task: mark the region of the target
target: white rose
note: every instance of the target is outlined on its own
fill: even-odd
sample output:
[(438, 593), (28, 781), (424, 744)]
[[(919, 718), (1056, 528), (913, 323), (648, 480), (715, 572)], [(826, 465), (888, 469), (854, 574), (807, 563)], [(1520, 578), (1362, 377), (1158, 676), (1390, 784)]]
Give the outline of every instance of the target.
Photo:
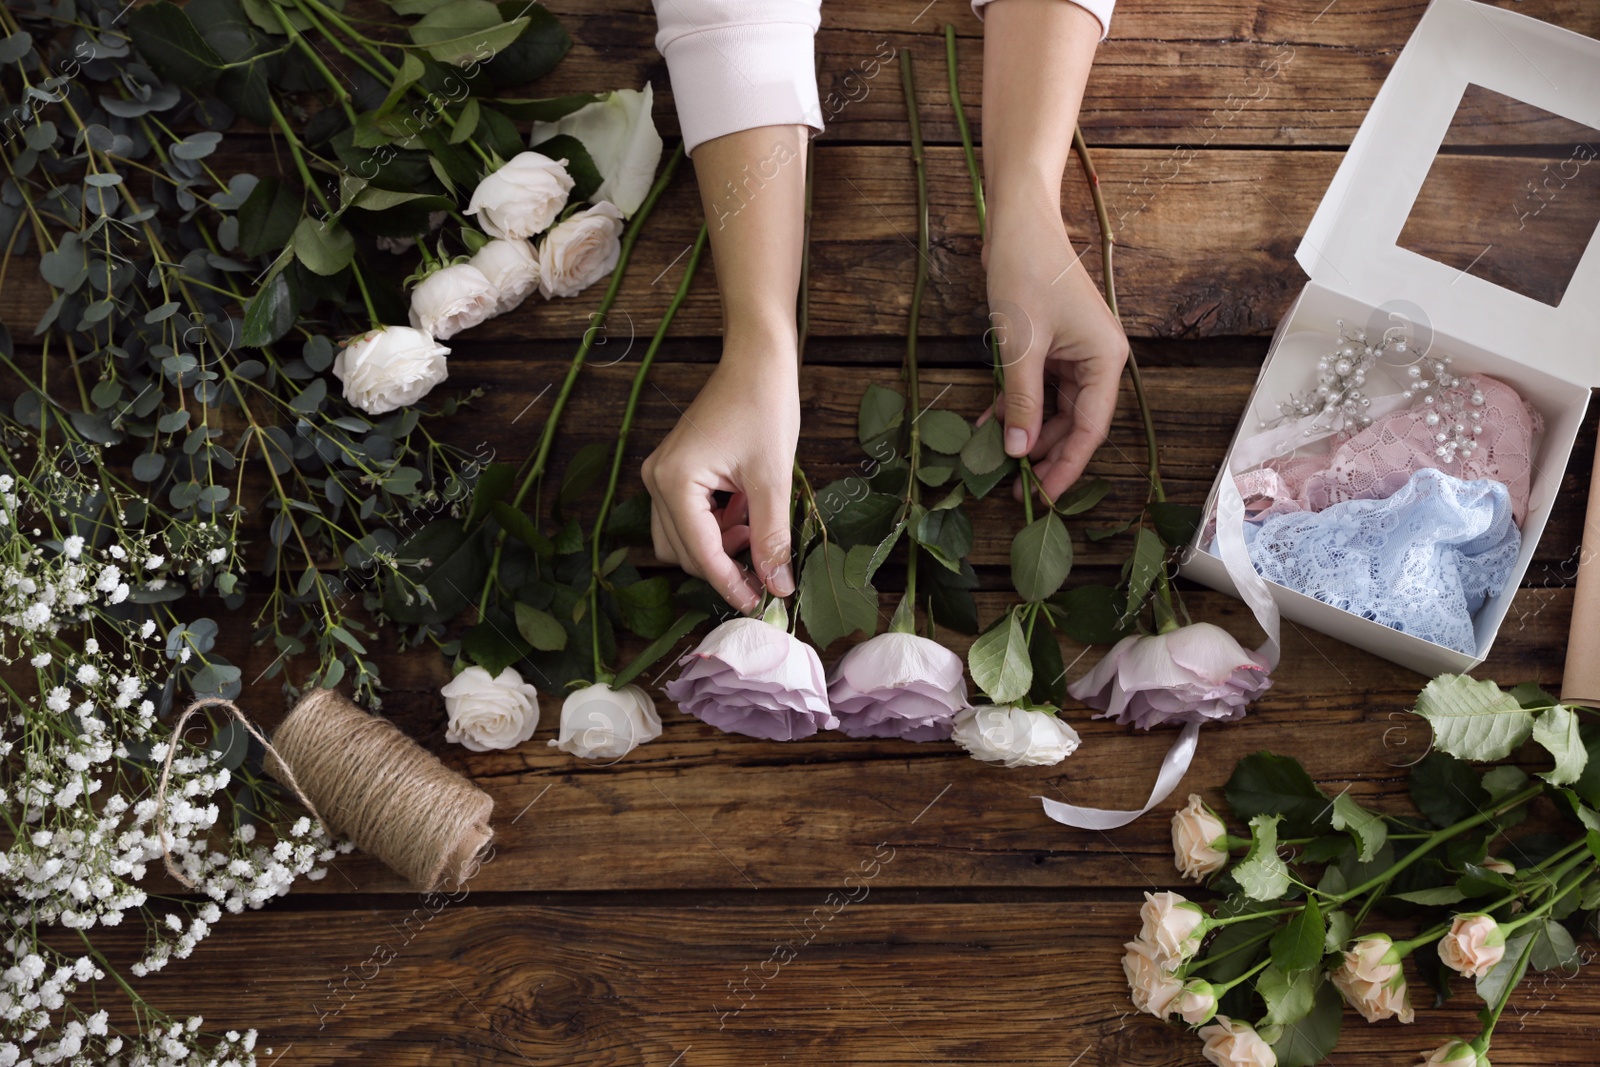
[(466, 214), (477, 215), (484, 230), (493, 237), (510, 238), (532, 237), (549, 227), (565, 206), (574, 182), (566, 170), (564, 161), (553, 160), (540, 153), (531, 151), (518, 154), (496, 171), (483, 179), (474, 191)]
[(1426, 1053), (1422, 1053), (1421, 1067), (1488, 1067), (1488, 1057), (1481, 1057), (1471, 1045), (1461, 1040), (1452, 1040)]
[(438, 339), (444, 340), (481, 323), (497, 313), (499, 290), (477, 267), (469, 263), (459, 263), (435, 270), (426, 275), (413, 289), (409, 314), (412, 327), (430, 333)]
[(386, 326), (347, 342), (335, 357), (331, 372), (343, 383), (343, 395), (348, 402), (368, 414), (379, 415), (413, 404), (447, 377), (446, 358), (450, 350), (425, 332), (408, 327)]
[(1144, 894), (1146, 901), (1140, 912), (1143, 924), (1139, 938), (1153, 945), (1168, 963), (1169, 969), (1175, 969), (1178, 964), (1194, 955), (1200, 946), (1205, 930), (1206, 917), (1201, 907), (1170, 891)]
[(1183, 982), (1174, 976), (1164, 964), (1156, 947), (1142, 940), (1125, 943), (1126, 952), (1122, 960), (1125, 976), (1130, 988), (1130, 997), (1137, 1010), (1164, 1019), (1175, 1010), (1183, 990)]
[(1219, 818), (1207, 809), (1199, 795), (1191, 794), (1185, 807), (1174, 813), (1171, 829), (1176, 867), (1184, 877), (1200, 880), (1225, 866), (1228, 860), (1228, 852), (1214, 844), (1226, 836), (1226, 827)]
[(538, 253), (533, 244), (525, 239), (496, 239), (488, 242), (470, 259), (470, 265), (480, 271), (497, 292), (498, 296), (492, 315), (504, 314), (518, 307), (530, 293), (537, 289), (540, 278)]
[(653, 88), (648, 82), (642, 91), (622, 90), (612, 92), (603, 100), (588, 104), (554, 123), (534, 122), (529, 144), (537, 144), (559, 135), (570, 135), (582, 143), (603, 179), (592, 199), (613, 202), (626, 218), (639, 208), (651, 187), (663, 148), (663, 142), (654, 125), (652, 116)]
[(979, 760), (1003, 763), (1007, 767), (1054, 765), (1067, 757), (1079, 746), (1080, 738), (1070, 725), (1054, 716), (1015, 707), (984, 705), (963, 710), (956, 716), (952, 737), (957, 744)]
[(1192, 1026), (1197, 1026), (1210, 1020), (1215, 1014), (1217, 1003), (1215, 988), (1209, 983), (1201, 979), (1193, 979), (1184, 984), (1182, 991), (1173, 1006), (1181, 1018)]
[(533, 686), (525, 683), (513, 668), (506, 668), (492, 678), (484, 668), (473, 666), (465, 669), (439, 690), (445, 701), (448, 718), (446, 740), (478, 752), (513, 748), (529, 739), (537, 728), (539, 717), (538, 693)]
[(620, 257), (620, 237), (623, 230), (622, 215), (615, 206), (607, 202), (600, 202), (584, 211), (570, 216), (551, 229), (540, 247), (540, 291), (543, 296), (573, 296), (612, 271)]
[(562, 708), (559, 739), (549, 741), (549, 745), (584, 759), (620, 759), (638, 745), (660, 737), (662, 724), (652, 698), (638, 685), (627, 685), (617, 691), (604, 684), (597, 683), (573, 692), (565, 700)]

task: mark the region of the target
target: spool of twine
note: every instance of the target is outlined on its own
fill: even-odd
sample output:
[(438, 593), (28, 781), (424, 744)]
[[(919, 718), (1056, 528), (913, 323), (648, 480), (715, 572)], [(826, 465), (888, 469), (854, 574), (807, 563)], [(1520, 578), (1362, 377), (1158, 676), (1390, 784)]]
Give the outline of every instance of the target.
[(493, 834), (489, 821), (494, 801), (485, 791), (451, 769), (381, 716), (371, 715), (333, 690), (313, 689), (304, 694), (275, 733), (264, 764), (268, 774), (292, 789), (297, 783), (309, 808), (314, 804), (332, 833), (347, 837), (426, 893), (463, 883), (474, 871)]
[(1561, 697), (1565, 703), (1600, 707), (1600, 563), (1595, 557), (1600, 555), (1600, 443), (1598, 443), (1581, 543)]

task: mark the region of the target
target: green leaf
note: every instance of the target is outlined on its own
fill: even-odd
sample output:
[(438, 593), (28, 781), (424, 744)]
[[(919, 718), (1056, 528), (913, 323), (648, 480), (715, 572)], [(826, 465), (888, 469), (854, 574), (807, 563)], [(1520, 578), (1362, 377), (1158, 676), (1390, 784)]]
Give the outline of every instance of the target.
[(913, 539), (928, 550), (939, 562), (952, 571), (959, 570), (960, 562), (970, 553), (973, 540), (973, 526), (964, 509), (958, 507), (924, 512), (914, 520)]
[(247, 256), (256, 257), (270, 252), (279, 253), (289, 242), (301, 217), (302, 203), (296, 187), (273, 176), (267, 175), (262, 177), (238, 210), (240, 248)]
[(1054, 512), (1050, 511), (1026, 526), (1015, 536), (1011, 548), (1012, 582), (1019, 594), (1028, 602), (1039, 602), (1053, 595), (1059, 590), (1070, 572), (1073, 559), (1072, 545), (1064, 524)]
[(906, 523), (902, 521), (896, 524), (888, 536), (874, 546), (863, 544), (852, 547), (847, 555), (845, 573), (846, 581), (853, 588), (860, 588), (869, 584), (877, 571), (886, 560), (906, 528)]
[[(423, 77), (426, 72), (426, 68), (422, 60), (411, 52), (406, 52), (391, 84), (386, 97), (377, 110), (377, 116), (387, 115), (399, 102), (409, 88)], [(474, 98), (471, 103), (477, 103)]]
[(1505, 952), (1500, 962), (1475, 980), (1476, 993), (1485, 1003), (1492, 1005), (1498, 1003), (1505, 991), (1521, 980), (1529, 964), (1530, 944), (1535, 934), (1534, 930), (1525, 928), (1506, 937)]
[[(1314, 1006), (1317, 992), (1325, 976), (1319, 971), (1308, 968), (1287, 971), (1278, 963), (1275, 951), (1274, 962), (1264, 969), (1256, 980), (1255, 987), (1265, 1003), (1268, 1010), (1260, 1025), (1286, 1027), (1295, 1024), (1310, 1014)], [(1311, 966), (1321, 962), (1321, 954), (1319, 950)]]
[(382, 610), (394, 621), (406, 624), (445, 622), (472, 604), (482, 588), (488, 570), (488, 554), (484, 549), (483, 526), (469, 533), (458, 519), (447, 518), (432, 520), (394, 550), (401, 578), (385, 579)]
[(1347, 831), (1355, 838), (1358, 848), (1358, 858), (1362, 861), (1370, 861), (1387, 839), (1387, 825), (1382, 817), (1363, 808), (1344, 792), (1335, 797), (1333, 805), (1332, 823), (1335, 829)]
[(341, 225), (320, 221), (308, 216), (302, 218), (294, 230), (293, 242), (296, 258), (314, 273), (325, 276), (336, 274), (353, 262), (355, 248), (354, 239)]
[(1085, 644), (1101, 644), (1115, 642), (1135, 632), (1132, 620), (1126, 618), (1126, 605), (1116, 590), (1107, 586), (1091, 585), (1078, 587), (1058, 594), (1049, 600), (1050, 605), (1057, 610), (1055, 614), (1057, 628), (1068, 637)]
[(1327, 914), (1326, 918), (1327, 930), (1324, 941), (1324, 952), (1341, 951), (1353, 935), (1354, 929), (1354, 919), (1348, 912), (1337, 910)]
[(136, 7), (128, 16), (129, 37), (135, 47), (156, 72), (185, 88), (198, 92), (215, 84), (224, 61), (202, 37), (183, 10), (167, 0)]
[(538, 530), (533, 520), (524, 513), (501, 501), (490, 504), (490, 510), (503, 529), (529, 546), (540, 558), (547, 559), (555, 555), (555, 545)]
[(1529, 959), (1531, 968), (1541, 972), (1559, 969), (1573, 971), (1574, 977), (1580, 961), (1577, 946), (1570, 932), (1558, 922), (1551, 920), (1531, 924), (1535, 931)]
[[(824, 514), (831, 536), (843, 546), (864, 543), (878, 544), (888, 535), (901, 508), (901, 499), (884, 493), (870, 492), (857, 499), (848, 499), (831, 514)], [(825, 490), (821, 498), (825, 509), (830, 498), (830, 492)]]
[(502, 624), (506, 621), (502, 613), (498, 618), (491, 616), (476, 624), (464, 633), (461, 640), (461, 651), (476, 664), (495, 676), (530, 652), (530, 643)]
[[(1287, 975), (1318, 966), (1322, 958), (1326, 927), (1320, 908), (1314, 896), (1308, 896), (1303, 909), (1275, 934), (1270, 943), (1274, 965)], [(1310, 1007), (1309, 990), (1305, 1009)], [(1293, 1020), (1277, 1019), (1280, 1024)]]
[(1512, 696), (1491, 681), (1480, 681), (1461, 675), (1442, 675), (1430, 681), (1419, 696), (1415, 711), (1432, 725), (1436, 747), (1442, 751), (1466, 760), (1487, 761), (1503, 759), (1528, 738), (1533, 726), (1533, 716)]
[(1435, 825), (1443, 829), (1475, 814), (1490, 802), (1489, 794), (1480, 782), (1480, 776), (1465, 763), (1449, 755), (1435, 750), (1414, 764), (1409, 777), (1409, 791), (1414, 804)]
[(327, 395), (327, 378), (313, 378), (302, 391), (289, 401), (289, 407), (296, 412), (303, 414), (310, 414), (316, 411)]
[(861, 399), (858, 412), (858, 439), (863, 446), (873, 439), (901, 424), (904, 417), (905, 399), (899, 392), (874, 384), (869, 384)]
[(33, 46), (33, 37), (23, 30), (0, 40), (0, 64), (8, 65), (20, 61), (29, 54)]
[(1111, 482), (1103, 478), (1082, 479), (1054, 501), (1054, 511), (1063, 516), (1072, 516), (1089, 510), (1099, 503), (1110, 491), (1112, 487)]
[(1128, 578), (1128, 612), (1137, 614), (1142, 609), (1152, 587), (1165, 567), (1166, 549), (1158, 535), (1146, 527), (1140, 527), (1136, 533), (1133, 553), (1129, 563)]
[(1036, 618), (1029, 641), (1028, 651), (1033, 673), (1033, 679), (1029, 692), (1030, 699), (1035, 703), (1060, 707), (1067, 699), (1065, 672), (1059, 641), (1054, 630)]
[(619, 688), (631, 682), (668, 652), (686, 635), (709, 616), (705, 612), (693, 611), (681, 616), (617, 675), (613, 682), (614, 686)]
[(1180, 548), (1191, 541), (1202, 517), (1202, 509), (1198, 506), (1162, 501), (1151, 503), (1148, 508), (1152, 522), (1158, 535), (1169, 548)]
[(1313, 1067), (1326, 1059), (1337, 1043), (1342, 1020), (1342, 1000), (1330, 982), (1322, 981), (1316, 988), (1313, 1006), (1309, 1014), (1294, 1024), (1286, 1025), (1278, 1039), (1271, 1044), (1279, 1067)]
[(658, 575), (632, 584), (615, 586), (612, 593), (617, 602), (624, 626), (634, 633), (648, 640), (656, 639), (667, 630), (673, 620), (672, 591), (668, 577)]
[(1580, 737), (1578, 716), (1569, 708), (1559, 703), (1540, 714), (1533, 723), (1532, 738), (1547, 750), (1555, 760), (1555, 767), (1548, 771), (1539, 776), (1551, 784), (1560, 785), (1576, 782), (1583, 774), (1588, 758), (1588, 753)]
[(588, 490), (611, 465), (611, 452), (614, 442), (592, 442), (579, 448), (565, 470), (558, 496), (559, 503), (564, 506), (570, 504)]
[(526, 17), (504, 22), (497, 7), (486, 0), (454, 0), (429, 12), (408, 29), (413, 42), (425, 49), (432, 58), (441, 63), (464, 66), (474, 61), (485, 61), (513, 43), (530, 22)]
[(1033, 680), (1033, 669), (1028, 653), (1026, 633), (1017, 612), (1011, 611), (1002, 621), (980, 636), (972, 645), (968, 654), (969, 669), (974, 682), (998, 705), (1014, 704), (1029, 692)]
[(514, 606), (514, 615), (517, 632), (535, 649), (545, 652), (559, 651), (566, 647), (569, 633), (555, 617), (545, 611), (517, 601)]
[(477, 127), (481, 116), (480, 104), (476, 98), (469, 98), (462, 108), (451, 131), (448, 140), (450, 144), (460, 144), (471, 138)]
[(962, 464), (966, 471), (978, 476), (990, 474), (1002, 465), (1007, 459), (1003, 444), (1003, 428), (999, 417), (992, 417), (981, 426), (976, 428), (960, 452)]
[(502, 18), (508, 21), (520, 18), (528, 19), (528, 26), (515, 42), (500, 51), (485, 68), (494, 85), (501, 88), (521, 87), (534, 82), (551, 72), (572, 47), (572, 39), (560, 22), (545, 6), (532, 0), (502, 0), (497, 6)]
[(944, 455), (957, 455), (972, 436), (972, 428), (962, 417), (954, 412), (941, 409), (931, 409), (924, 412), (916, 420), (920, 440), (924, 446)]
[(1233, 867), (1231, 873), (1243, 893), (1252, 900), (1269, 901), (1280, 899), (1289, 890), (1290, 878), (1288, 869), (1277, 853), (1277, 828), (1281, 818), (1277, 815), (1258, 814), (1249, 821), (1252, 831), (1252, 845), (1245, 858)]
[(824, 541), (819, 549), (813, 551), (805, 560), (799, 586), (799, 614), (814, 645), (821, 651), (838, 638), (857, 631), (870, 636), (876, 631), (878, 592), (870, 586), (851, 588), (845, 577), (846, 550)]
[(1006, 456), (1000, 464), (991, 471), (981, 475), (975, 474), (968, 469), (964, 461), (961, 466), (962, 483), (974, 497), (982, 498), (1003, 481), (1016, 473), (1020, 466), (1016, 459)]
[(1326, 831), (1331, 825), (1331, 805), (1328, 799), (1315, 785), (1299, 762), (1290, 757), (1278, 756), (1268, 752), (1259, 752), (1240, 760), (1223, 791), (1235, 817), (1245, 819), (1260, 814), (1280, 815), (1290, 837), (1309, 837)]
[(254, 348), (270, 345), (288, 333), (295, 323), (297, 312), (296, 302), (287, 274), (279, 270), (268, 279), (246, 308), (239, 339), (241, 345)]
[(1446, 906), (1466, 900), (1465, 894), (1455, 885), (1447, 885), (1393, 894), (1395, 899), (1424, 906)]

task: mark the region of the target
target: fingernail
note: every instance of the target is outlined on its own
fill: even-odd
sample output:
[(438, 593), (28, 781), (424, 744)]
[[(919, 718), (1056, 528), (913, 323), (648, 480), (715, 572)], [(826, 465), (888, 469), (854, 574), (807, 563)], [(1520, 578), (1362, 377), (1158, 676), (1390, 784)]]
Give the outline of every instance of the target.
[(791, 566), (786, 563), (775, 570), (772, 576), (772, 589), (775, 594), (781, 597), (790, 596), (794, 591), (794, 583)]
[(1027, 431), (1020, 427), (1010, 427), (1005, 431), (1004, 440), (1006, 453), (1013, 457), (1021, 457), (1027, 452)]

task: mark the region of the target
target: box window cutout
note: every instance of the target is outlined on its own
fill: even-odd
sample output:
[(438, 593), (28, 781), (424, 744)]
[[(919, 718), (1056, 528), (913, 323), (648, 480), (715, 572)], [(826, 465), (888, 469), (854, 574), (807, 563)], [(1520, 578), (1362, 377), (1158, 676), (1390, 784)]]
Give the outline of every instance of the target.
[(1600, 131), (1470, 83), (1397, 242), (1399, 246), (1550, 306), (1559, 306), (1574, 272), (1600, 221)]

